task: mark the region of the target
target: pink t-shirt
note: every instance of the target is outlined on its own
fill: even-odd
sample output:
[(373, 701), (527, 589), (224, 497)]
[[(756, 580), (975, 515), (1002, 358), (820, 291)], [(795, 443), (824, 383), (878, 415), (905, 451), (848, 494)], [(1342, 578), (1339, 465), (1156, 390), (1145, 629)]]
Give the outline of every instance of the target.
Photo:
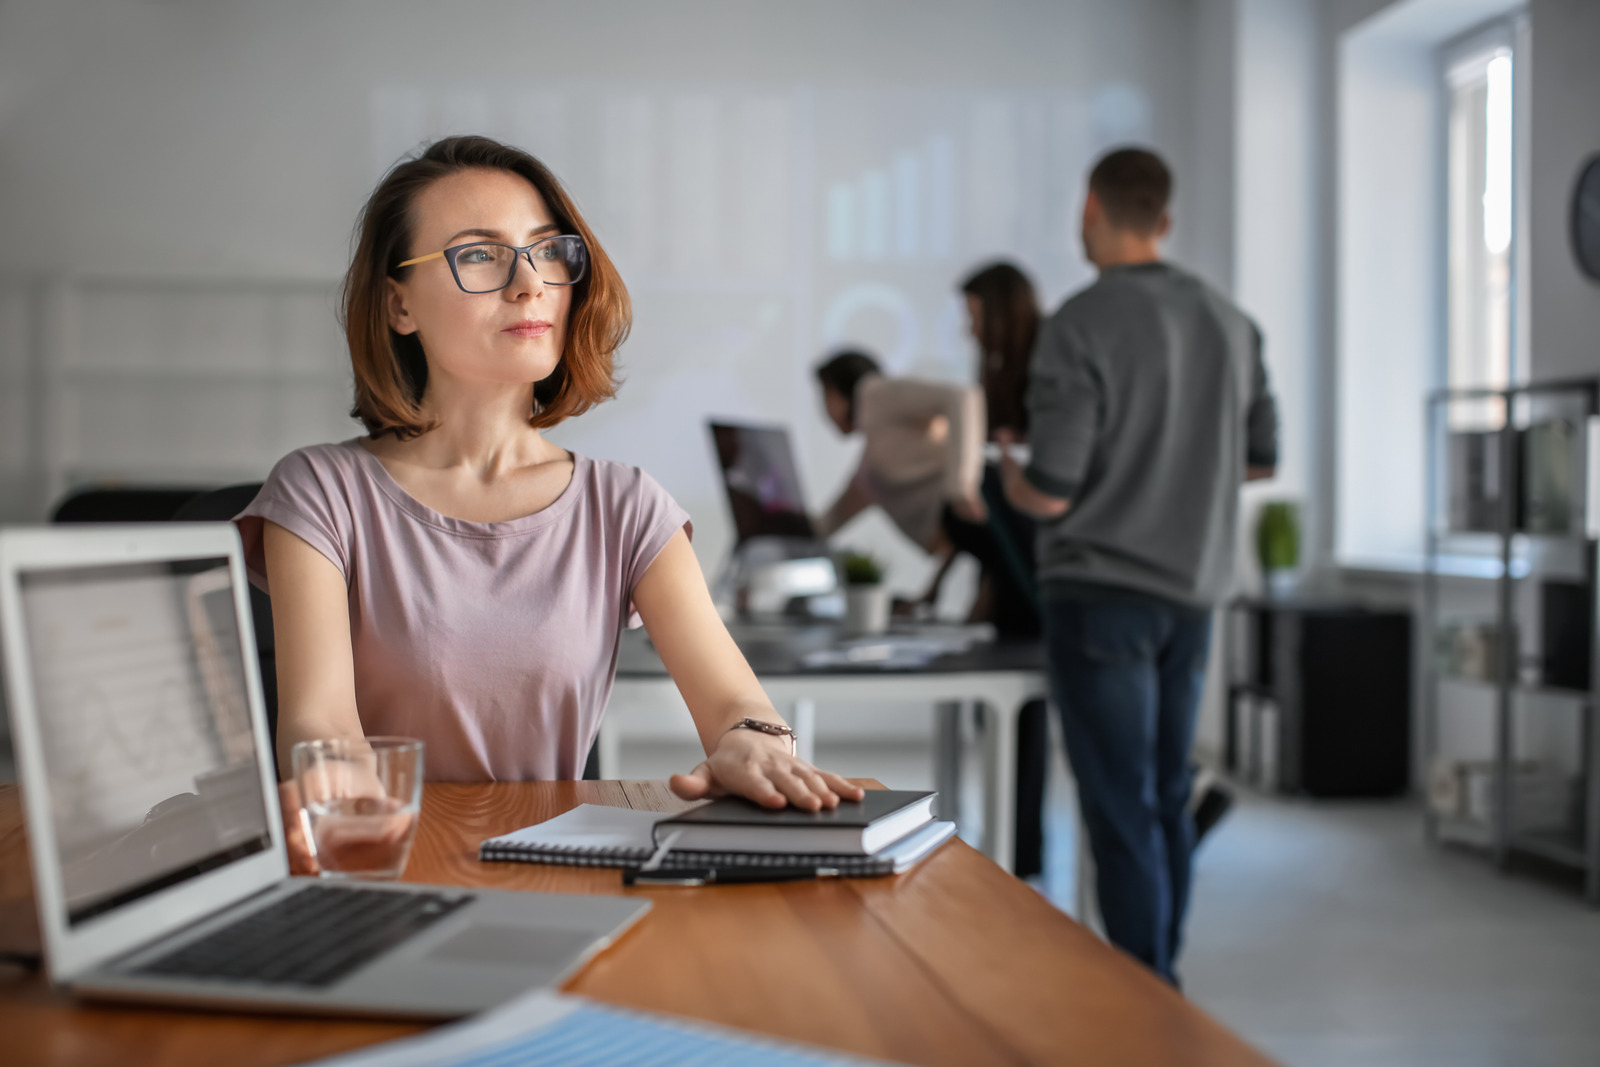
[(263, 519), (273, 521), (306, 541), (338, 566), (348, 585), (356, 702), (367, 735), (402, 735), (424, 739), (427, 779), (451, 781), (574, 779), (580, 777), (613, 684), (620, 632), (638, 621), (632, 614), (631, 591), (677, 530), (693, 531), (687, 514), (649, 475), (631, 466), (575, 455), (572, 483), (550, 506), (534, 514), (505, 522), (479, 523), (444, 516), (410, 497), (376, 457), (352, 440), (300, 449), (279, 461), (256, 498), (237, 518), (252, 581), (269, 593), (262, 546)]

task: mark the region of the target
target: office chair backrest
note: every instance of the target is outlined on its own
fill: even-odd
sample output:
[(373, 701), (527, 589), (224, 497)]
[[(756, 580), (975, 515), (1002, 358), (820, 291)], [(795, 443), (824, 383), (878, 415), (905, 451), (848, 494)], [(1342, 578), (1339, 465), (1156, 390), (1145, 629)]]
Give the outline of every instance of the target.
[[(189, 522), (217, 522), (230, 521), (251, 503), (262, 487), (262, 483), (244, 483), (211, 491), (198, 493), (178, 507), (170, 517), (172, 521)], [(265, 655), (271, 655), (276, 648), (271, 624), (270, 603), (267, 595), (251, 585), (252, 606), (258, 646)], [(275, 700), (269, 700), (269, 707), (275, 708)], [(269, 718), (275, 713), (269, 709)]]
[(170, 520), (182, 506), (206, 491), (199, 487), (131, 487), (127, 488), (92, 488), (73, 492), (58, 503), (51, 516), (52, 523), (132, 522), (157, 522)]

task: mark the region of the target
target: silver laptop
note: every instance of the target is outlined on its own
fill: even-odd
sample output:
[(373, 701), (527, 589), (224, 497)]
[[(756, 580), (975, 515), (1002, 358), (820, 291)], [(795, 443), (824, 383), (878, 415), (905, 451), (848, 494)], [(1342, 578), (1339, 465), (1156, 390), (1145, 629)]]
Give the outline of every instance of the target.
[(51, 980), (88, 996), (284, 1011), (445, 1018), (485, 1009), (529, 988), (559, 982), (639, 919), (650, 903), (636, 899), (341, 882), (289, 876), (266, 726), (240, 540), (231, 523), (0, 529), (0, 643), (47, 967)]

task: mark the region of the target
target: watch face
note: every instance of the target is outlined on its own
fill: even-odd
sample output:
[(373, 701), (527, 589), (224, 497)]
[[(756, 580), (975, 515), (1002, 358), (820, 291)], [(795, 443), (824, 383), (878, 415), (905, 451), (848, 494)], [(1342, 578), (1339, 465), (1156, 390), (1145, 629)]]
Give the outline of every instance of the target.
[(1573, 196), (1571, 225), (1574, 255), (1581, 271), (1591, 279), (1600, 281), (1600, 154), (1590, 158), (1582, 168)]

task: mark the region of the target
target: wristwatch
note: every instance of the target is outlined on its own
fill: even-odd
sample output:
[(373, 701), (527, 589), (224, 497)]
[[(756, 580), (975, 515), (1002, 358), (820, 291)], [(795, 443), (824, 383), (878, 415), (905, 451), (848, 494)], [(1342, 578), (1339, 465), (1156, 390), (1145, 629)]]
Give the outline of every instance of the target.
[(753, 718), (745, 717), (734, 724), (728, 730), (743, 729), (751, 729), (769, 735), (787, 737), (791, 747), (791, 754), (797, 754), (797, 736), (794, 730), (786, 725)]

